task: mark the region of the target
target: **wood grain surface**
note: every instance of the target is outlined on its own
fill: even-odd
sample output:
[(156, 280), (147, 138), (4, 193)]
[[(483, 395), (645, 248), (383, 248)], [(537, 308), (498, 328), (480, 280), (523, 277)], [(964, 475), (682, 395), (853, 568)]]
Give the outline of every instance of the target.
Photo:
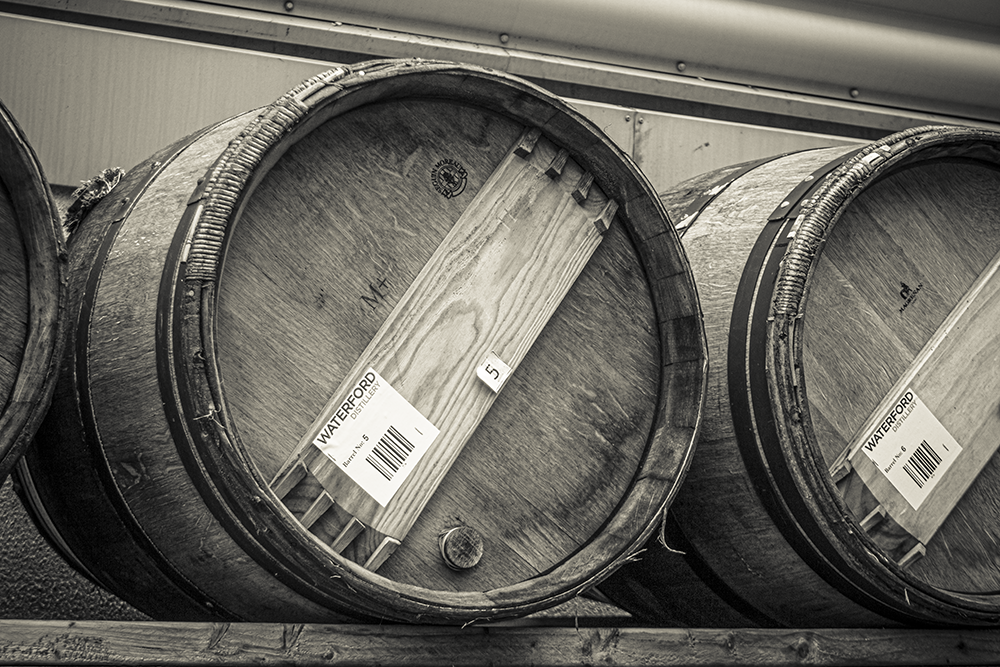
[[(999, 386), (989, 373), (982, 374), (983, 364), (998, 358), (997, 347), (1000, 343), (996, 331), (1000, 316), (1000, 282), (996, 275), (1000, 260), (998, 255), (990, 263), (872, 413), (853, 442), (847, 458), (888, 514), (923, 545), (930, 540), (1000, 445), (1000, 415), (997, 410)], [(917, 401), (933, 415), (947, 415), (949, 426), (942, 425), (961, 450), (937, 434), (909, 440), (909, 451), (924, 451), (923, 465), (912, 467), (910, 474), (923, 487), (934, 476), (940, 478), (919, 505), (910, 502), (865, 453), (875, 434), (882, 436), (896, 430), (894, 424), (903, 422), (902, 415)], [(912, 460), (913, 453), (892, 462), (901, 466)], [(900, 454), (907, 454), (904, 444)]]
[[(338, 622), (348, 618), (460, 624), (527, 614), (571, 599), (629, 558), (652, 532), (683, 476), (699, 425), (706, 358), (694, 284), (679, 244), (648, 184), (625, 155), (562, 101), (505, 74), (446, 62), (377, 61), (327, 72), (301, 84), (271, 106), (218, 124), (167, 147), (134, 169), (87, 218), (74, 242), (73, 328), (55, 409), (29, 466), (53, 531), (94, 576), (152, 617), (173, 620), (227, 619)], [(397, 358), (405, 368), (414, 331), (426, 331), (427, 353), (453, 363), (474, 339), (514, 361), (515, 370), (447, 471), (437, 470), (427, 479), (440, 481), (401, 544), (376, 574), (361, 566), (385, 548), (380, 531), (366, 529), (306, 470), (270, 484), (419, 275), (474, 200), (487, 203), (474, 222), (501, 229), (523, 216), (527, 225), (485, 264), (481, 300), (506, 307), (518, 324), (492, 341), (475, 318), (441, 334), (418, 319), (399, 330)], [(464, 525), (483, 537), (483, 557), (471, 568), (455, 571), (440, 555), (439, 534)], [(539, 136), (532, 170), (490, 182), (525, 132)], [(437, 400), (420, 379), (400, 384), (409, 401), (455, 409), (453, 399)], [(576, 242), (550, 244), (551, 233), (600, 237), (604, 238), (587, 261)], [(455, 273), (474, 252), (462, 242), (437, 263), (443, 274)], [(442, 304), (469, 286), (461, 281), (442, 288)], [(560, 293), (566, 297), (539, 308), (527, 305)], [(571, 255), (582, 270), (555, 267)], [(589, 189), (579, 187), (586, 171), (594, 177)], [(616, 215), (607, 198), (623, 203)]]
[(5, 405), (16, 381), (22, 358), (27, 334), (28, 316), (28, 296), (27, 285), (28, 277), (27, 260), (21, 235), (19, 219), (13, 208), (10, 196), (5, 184), (0, 183), (0, 232), (4, 241), (0, 244), (0, 279), (4, 288), (0, 292), (0, 318), (3, 328), (3, 334), (0, 338), (0, 401)]
[[(302, 459), (339, 506), (375, 531), (401, 541), (498, 394), (477, 377), (477, 370), (491, 352), (514, 371), (602, 239), (594, 223), (608, 201), (595, 185), (582, 207), (571, 195), (584, 172), (546, 139), (536, 138), (522, 156), (517, 143), (457, 221), (355, 363), (342, 385), (304, 436), (290, 462)], [(370, 367), (440, 432), (389, 503), (380, 503), (341, 470), (346, 461), (335, 461), (318, 451), (315, 442)]]
[(63, 343), (66, 255), (64, 237), (55, 201), (35, 152), (17, 121), (4, 105), (0, 103), (0, 260), (0, 406), (0, 483), (4, 480), (30, 442), (49, 405), (55, 384), (56, 365)]
[[(752, 247), (769, 216), (807, 175), (850, 149), (839, 147), (798, 153), (761, 165), (737, 180), (704, 209), (682, 238), (698, 282), (712, 361), (704, 428), (689, 474), (671, 511), (698, 558), (727, 584), (726, 596), (756, 608), (758, 622), (768, 619), (767, 624), (837, 625), (852, 617), (858, 625), (885, 622), (845, 598), (809, 565), (785, 539), (757, 492), (758, 482), (745, 464), (737, 442), (736, 429), (747, 425), (734, 423), (727, 370), (733, 309), (737, 289)], [(649, 565), (684, 568), (683, 556), (661, 548)], [(683, 620), (686, 605), (680, 604), (677, 610)], [(695, 600), (688, 605), (695, 610), (702, 604)], [(675, 216), (679, 207), (671, 206), (670, 211)], [(683, 552), (684, 547), (667, 544)]]
[[(157, 299), (164, 258), (195, 182), (248, 119), (239, 116), (165, 149), (130, 171), (120, 188), (94, 209), (73, 239), (73, 314), (89, 324), (82, 328), (75, 324), (64, 364), (75, 370), (82, 368), (86, 397), (83, 406), (72, 374), (63, 374), (56, 398), (27, 461), (45, 508), (68, 547), (106, 587), (133, 604), (169, 620), (217, 618), (220, 611), (242, 607), (247, 595), (232, 585), (234, 569), (260, 593), (257, 603), (277, 615), (294, 613), (302, 602), (315, 613), (330, 614), (317, 604), (304, 601), (242, 553), (198, 496), (163, 417), (163, 401), (155, 368)], [(91, 449), (79, 445), (86, 432), (82, 419), (92, 420), (102, 446)], [(189, 584), (173, 579), (179, 569), (204, 580), (195, 594)], [(145, 525), (138, 540), (127, 522)], [(154, 176), (139, 198), (132, 189)], [(90, 327), (88, 316), (100, 325)]]
[(9, 665), (245, 665), (390, 665), (409, 666), (428, 665), (565, 666), (584, 665), (637, 666), (656, 665), (812, 665), (829, 666), (994, 665), (1000, 648), (1000, 638), (995, 631), (822, 629), (816, 630), (693, 629), (622, 627), (500, 627), (455, 629), (418, 626), (307, 625), (133, 622), (0, 621), (0, 662)]
[[(918, 383), (946, 427), (969, 440), (991, 432), (1000, 403), (995, 386), (996, 333), (991, 266), (1000, 238), (996, 137), (959, 129), (923, 128), (869, 147), (820, 184), (795, 224), (792, 242), (781, 236), (755, 252), (782, 260), (775, 278), (755, 269), (743, 293), (757, 309), (744, 321), (736, 288), (753, 245), (772, 211), (779, 211), (799, 180), (847, 149), (807, 151), (759, 165), (714, 194), (682, 236), (699, 284), (712, 358), (717, 360), (710, 375), (705, 427), (688, 478), (670, 512), (674, 529), (666, 531), (666, 545), (650, 543), (644, 558), (623, 568), (600, 588), (638, 616), (659, 622), (712, 623), (713, 604), (670, 600), (670, 582), (702, 579), (701, 597), (726, 601), (749, 622), (764, 625), (882, 625), (893, 622), (995, 623), (997, 602), (994, 456), (979, 474), (958, 472), (972, 484), (923, 551), (853, 470), (833, 464), (911, 365), (911, 380)], [(689, 205), (737, 172), (736, 166), (681, 184), (663, 196), (675, 218), (683, 218)], [(790, 315), (771, 296), (771, 279), (781, 287), (804, 284), (802, 301)], [(989, 434), (969, 448), (991, 453), (997, 439)], [(733, 409), (743, 396), (753, 401), (748, 415)], [(754, 339), (754, 323), (767, 318), (766, 332)], [(797, 253), (804, 247), (813, 262), (805, 270)], [(937, 330), (936, 351), (919, 354)], [(772, 346), (763, 361), (751, 353), (763, 345)], [(799, 171), (785, 181), (785, 168)]]
[[(398, 304), (406, 291), (522, 134), (522, 126), (485, 110), (444, 102), (406, 100), (363, 107), (319, 128), (288, 151), (254, 190), (227, 248), (219, 295), (218, 354), (239, 433), (263, 474), (276, 475), (311, 424)], [(552, 567), (597, 531), (627, 488), (641, 457), (655, 407), (658, 356), (651, 297), (626, 236), (613, 228), (494, 404), (472, 436), (468, 467), (459, 460), (412, 533), (379, 573), (419, 585), (464, 590), (510, 583)], [(457, 574), (440, 560), (436, 535), (460, 523), (472, 523), (486, 539), (485, 555), (476, 570)], [(461, 196), (446, 199), (429, 185), (434, 166), (446, 157), (464, 165), (469, 179)], [(354, 514), (333, 509), (311, 526), (312, 532), (331, 545)], [(382, 540), (373, 533), (363, 535), (341, 553), (364, 564)], [(304, 515), (320, 491), (306, 480), (289, 500), (294, 513)], [(448, 356), (458, 341), (443, 335), (432, 341)], [(572, 167), (559, 181), (575, 187), (580, 167)], [(307, 201), (312, 217), (283, 213)], [(288, 222), (278, 229), (269, 221), (283, 215)], [(529, 220), (540, 214), (532, 207), (522, 209)], [(586, 210), (599, 210), (599, 191)], [(614, 457), (599, 452), (615, 441)], [(553, 148), (538, 149), (553, 158)], [(605, 367), (609, 353), (618, 359)]]
[[(995, 317), (969, 312), (969, 327), (940, 329), (989, 266), (1000, 246), (1000, 226), (995, 223), (1000, 204), (1000, 170), (982, 162), (942, 159), (919, 163), (887, 175), (864, 190), (842, 214), (818, 259), (808, 299), (803, 357), (818, 445), (832, 469), (864, 429), (864, 423), (893, 392), (893, 385), (917, 380), (920, 369), (940, 356), (933, 375), (916, 392), (964, 449), (994, 448), (998, 404), (995, 375), (988, 370), (996, 357)], [(947, 499), (928, 499), (928, 506), (939, 511), (931, 523), (940, 525), (939, 536), (925, 539), (926, 555), (909, 567), (915, 575), (933, 585), (964, 592), (993, 592), (1000, 583), (994, 555), (998, 537), (992, 521), (982, 520), (994, 503), (987, 489), (997, 477), (987, 452), (974, 469), (956, 473), (965, 484), (979, 488), (958, 501), (958, 489)], [(873, 531), (873, 537), (898, 560), (911, 550), (923, 529), (904, 519), (912, 511), (897, 503), (884, 505), (891, 520)], [(837, 482), (859, 522), (876, 508), (870, 485), (887, 483), (881, 474), (865, 477), (862, 490), (849, 476)], [(909, 526), (900, 531), (898, 518)], [(983, 482), (976, 482), (981, 465)], [(946, 519), (955, 507), (955, 519)], [(942, 340), (931, 344), (936, 333)]]

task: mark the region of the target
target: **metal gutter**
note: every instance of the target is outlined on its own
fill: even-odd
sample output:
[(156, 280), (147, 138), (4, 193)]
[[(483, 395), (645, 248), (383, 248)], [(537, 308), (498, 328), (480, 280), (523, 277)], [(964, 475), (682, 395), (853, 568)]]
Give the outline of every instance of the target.
[[(730, 119), (756, 114), (754, 121), (786, 127), (795, 119), (885, 133), (921, 123), (963, 123), (989, 127), (1000, 122), (1000, 108), (994, 92), (1000, 87), (1000, 45), (979, 41), (734, 0), (540, 0), (491, 0), (470, 11), (468, 3), (452, 0), (413, 3), (402, 0), (291, 0), (291, 12), (276, 0), (244, 0), (239, 7), (184, 0), (34, 0), (30, 2), (2, 0), (0, 10), (10, 12), (336, 62), (352, 62), (372, 57), (417, 57), (454, 60), (490, 67), (534, 80), (561, 95), (648, 109)], [(495, 32), (508, 24), (510, 32)]]

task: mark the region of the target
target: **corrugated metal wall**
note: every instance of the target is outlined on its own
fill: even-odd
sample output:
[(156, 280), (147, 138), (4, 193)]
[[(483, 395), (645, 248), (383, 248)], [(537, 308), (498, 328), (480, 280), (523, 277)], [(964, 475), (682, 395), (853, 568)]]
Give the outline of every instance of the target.
[[(38, 0), (29, 3), (0, 2), (0, 82), (0, 96), (25, 128), (52, 182), (73, 185), (112, 165), (127, 168), (176, 139), (220, 119), (273, 100), (297, 82), (336, 64), (378, 57), (440, 58), (496, 67), (527, 78), (569, 99), (634, 156), (658, 189), (711, 168), (785, 151), (861, 138), (869, 140), (905, 127), (933, 122), (991, 125), (1000, 118), (1000, 106), (992, 101), (1000, 79), (1000, 46), (984, 37), (1000, 6), (978, 2), (980, 24), (968, 2), (950, 3), (952, 17), (932, 16), (925, 2), (890, 26), (883, 20), (892, 0), (876, 1), (879, 22), (864, 23), (855, 15), (830, 17), (805, 0), (784, 3), (717, 0), (706, 2), (635, 0), (623, 3), (561, 3), (556, 0), (490, 2), (490, 12), (458, 11), (443, 0), (423, 3), (319, 1), (291, 3), (292, 13), (274, 0), (243, 0), (230, 7), (198, 2), (123, 0)], [(920, 44), (961, 46), (954, 59), (928, 67)], [(892, 107), (875, 101), (895, 99), (888, 89), (906, 85), (925, 108)], [(884, 48), (905, 29), (914, 41), (885, 62)], [(508, 43), (497, 42), (498, 7), (510, 10)], [(860, 58), (867, 61), (866, 76), (840, 79), (841, 71)], [(810, 45), (802, 40), (824, 26), (836, 32)], [(581, 19), (601, 20), (603, 14), (623, 18), (597, 28)], [(748, 79), (772, 80), (786, 87), (761, 89)], [(783, 32), (783, 40), (755, 29), (763, 23)], [(363, 25), (328, 20), (340, 16), (368, 23)], [(423, 33), (397, 31), (407, 25), (419, 26)], [(861, 49), (865, 36), (879, 42)], [(827, 97), (808, 93), (810, 88), (829, 92)], [(927, 32), (936, 20), (942, 31)], [(546, 25), (528, 29), (547, 16)], [(796, 77), (778, 73), (791, 68)]]

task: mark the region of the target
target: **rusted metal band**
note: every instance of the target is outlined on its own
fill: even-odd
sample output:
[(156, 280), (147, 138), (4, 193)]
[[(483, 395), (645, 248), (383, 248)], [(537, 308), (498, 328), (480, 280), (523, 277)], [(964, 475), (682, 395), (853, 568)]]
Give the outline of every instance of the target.
[(217, 162), (209, 169), (204, 179), (203, 207), (186, 256), (186, 276), (188, 280), (215, 280), (227, 232), (247, 185), (267, 152), (285, 137), (315, 108), (333, 95), (352, 87), (398, 75), (401, 69), (419, 67), (421, 71), (455, 67), (453, 63), (434, 62), (415, 59), (411, 61), (388, 60), (370, 61), (356, 67), (337, 67), (306, 80), (263, 109), (224, 151)]
[(885, 167), (910, 151), (914, 146), (960, 134), (967, 135), (969, 130), (944, 126), (922, 126), (897, 133), (870, 144), (840, 166), (825, 180), (815, 195), (809, 201), (804, 203), (794, 239), (785, 255), (775, 288), (772, 315), (796, 317), (799, 313), (807, 277), (817, 252), (830, 228), (839, 216), (845, 204), (856, 196), (867, 182), (880, 173)]
[(187, 278), (194, 280), (212, 280), (216, 277), (218, 263), (228, 226), (247, 182), (267, 150), (283, 137), (311, 110), (311, 106), (302, 101), (318, 90), (335, 85), (351, 73), (350, 68), (336, 68), (306, 80), (265, 108), (230, 144), (205, 176), (203, 184), (203, 207), (187, 253)]
[[(856, 572), (827, 541), (822, 531), (802, 501), (788, 467), (782, 440), (776, 425), (783, 415), (776, 412), (769, 393), (766, 356), (768, 339), (768, 317), (774, 280), (787, 256), (785, 249), (797, 218), (789, 215), (769, 219), (748, 256), (735, 296), (728, 337), (727, 380), (737, 446), (757, 496), (778, 530), (802, 560), (832, 587), (856, 604), (889, 618), (900, 618), (893, 608), (890, 600), (868, 586), (863, 576)], [(794, 206), (778, 206), (790, 213)], [(825, 185), (812, 180), (812, 188)], [(825, 166), (836, 165), (842, 157)]]
[[(128, 180), (135, 179), (130, 188), (115, 195), (118, 200), (116, 211), (107, 213), (108, 221), (97, 246), (80, 298), (80, 314), (74, 323), (76, 332), (74, 362), (82, 430), (88, 443), (100, 443), (100, 429), (90, 390), (90, 346), (91, 324), (107, 261), (125, 221), (153, 183), (182, 152), (194, 144), (215, 126), (210, 126), (166, 149), (164, 159), (143, 164), (144, 172), (134, 170), (124, 177)], [(235, 614), (226, 610), (192, 582), (170, 562), (134, 517), (115, 480), (111, 467), (101, 447), (93, 446), (94, 451), (99, 451), (101, 464), (95, 467), (108, 499), (133, 542), (155, 565), (159, 572), (185, 596), (221, 618), (236, 618)], [(55, 525), (50, 522), (45, 527), (52, 532), (52, 539), (66, 545)], [(62, 554), (75, 564), (83, 566), (77, 556), (70, 551)], [(84, 566), (80, 572), (100, 583)]]
[[(968, 157), (1000, 165), (1000, 133), (980, 129), (943, 126), (923, 126), (896, 133), (865, 147), (831, 174), (804, 207), (796, 223), (793, 238), (775, 274), (770, 313), (758, 328), (758, 364), (768, 372), (756, 382), (754, 390), (768, 395), (774, 410), (789, 417), (783, 421), (782, 443), (773, 442), (773, 428), (766, 429), (771, 440), (760, 447), (766, 456), (778, 444), (786, 449), (780, 463), (773, 463), (768, 469), (785, 478), (784, 485), (794, 484), (787, 466), (793, 467), (797, 479), (811, 490), (809, 495), (794, 495), (796, 514), (813, 535), (813, 542), (822, 548), (824, 557), (835, 564), (841, 557), (814, 522), (809, 522), (809, 512), (817, 512), (828, 518), (827, 525), (835, 539), (843, 539), (845, 529), (848, 543), (853, 544), (852, 521), (833, 488), (828, 469), (818, 454), (806, 393), (801, 325), (808, 304), (804, 302), (806, 286), (823, 244), (848, 205), (868, 187), (897, 167), (905, 168), (921, 158)], [(969, 598), (957, 594), (949, 600), (936, 591), (919, 586), (908, 588), (904, 608), (893, 591), (900, 581), (894, 573), (895, 563), (878, 553), (872, 553), (862, 541), (847, 554), (848, 568), (837, 568), (846, 580), (856, 581), (879, 606), (872, 609), (885, 616), (907, 622), (918, 616), (935, 620), (960, 618), (962, 623), (996, 623), (995, 609), (985, 611)]]

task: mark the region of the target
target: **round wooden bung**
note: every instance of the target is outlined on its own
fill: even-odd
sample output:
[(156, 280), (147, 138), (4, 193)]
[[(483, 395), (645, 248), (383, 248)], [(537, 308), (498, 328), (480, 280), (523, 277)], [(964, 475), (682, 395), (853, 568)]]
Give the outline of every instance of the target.
[[(706, 364), (705, 340), (694, 281), (662, 205), (644, 176), (607, 136), (563, 101), (524, 81), (486, 68), (423, 60), (386, 60), (338, 68), (305, 81), (273, 104), (221, 122), (169, 146), (128, 172), (74, 234), (70, 286), (72, 319), (57, 397), (27, 461), (34, 502), (50, 519), (47, 530), (103, 585), (154, 618), (305, 622), (383, 619), (454, 624), (526, 614), (569, 600), (619, 567), (655, 531), (686, 470), (700, 423)], [(483, 535), (502, 535), (483, 560), (471, 534), (458, 530), (439, 544), (441, 526), (455, 526), (457, 515)]]
[(484, 552), (484, 546), (482, 538), (478, 531), (468, 526), (457, 526), (442, 533), (439, 537), (439, 545), (441, 557), (447, 566), (454, 570), (468, 570), (479, 564)]
[(903, 623), (995, 626), (1000, 618), (1000, 574), (995, 565), (1000, 522), (995, 490), (1000, 482), (1000, 415), (997, 411), (1000, 295), (1000, 134), (974, 128), (921, 126), (869, 144), (805, 151), (729, 167), (684, 182), (660, 196), (676, 221), (700, 289), (712, 362), (702, 437), (684, 485), (670, 510), (663, 534), (669, 549), (652, 540), (640, 561), (630, 564), (603, 583), (602, 590), (638, 617), (657, 623), (784, 626), (879, 626)]

